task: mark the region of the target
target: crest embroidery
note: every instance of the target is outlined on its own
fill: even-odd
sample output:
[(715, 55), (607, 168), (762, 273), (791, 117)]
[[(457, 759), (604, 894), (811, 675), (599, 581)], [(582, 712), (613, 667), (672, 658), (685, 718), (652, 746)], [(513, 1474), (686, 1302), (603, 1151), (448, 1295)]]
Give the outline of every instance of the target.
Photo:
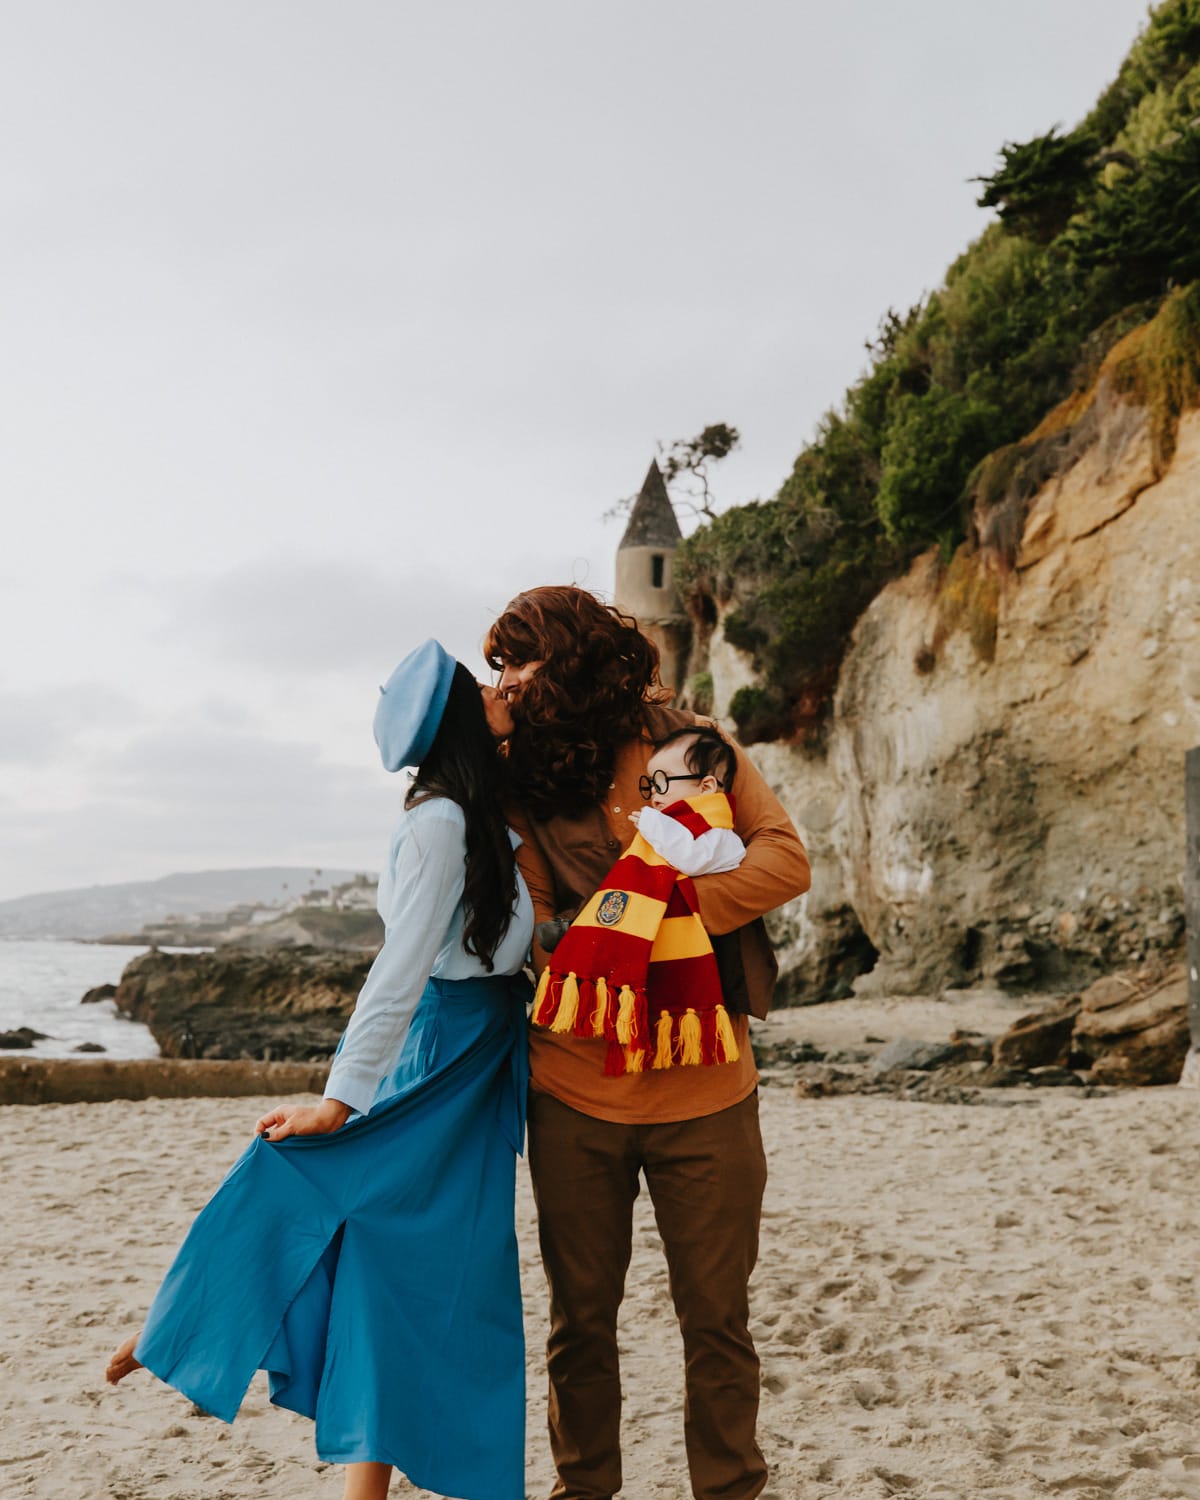
[(621, 921), (626, 911), (630, 898), (629, 893), (621, 891), (610, 891), (599, 905), (596, 915), (598, 923), (607, 927), (614, 927)]

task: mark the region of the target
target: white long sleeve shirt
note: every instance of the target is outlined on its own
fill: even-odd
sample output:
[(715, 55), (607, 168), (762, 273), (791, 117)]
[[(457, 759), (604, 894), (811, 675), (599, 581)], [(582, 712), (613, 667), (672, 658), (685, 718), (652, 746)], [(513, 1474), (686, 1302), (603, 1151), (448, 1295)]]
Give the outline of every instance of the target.
[(636, 829), (658, 854), (682, 874), (691, 877), (728, 872), (738, 867), (746, 856), (746, 846), (735, 831), (724, 828), (711, 828), (696, 837), (682, 824), (659, 809), (647, 806), (640, 811)]
[[(385, 926), (385, 943), (372, 966), (357, 999), (340, 1052), (334, 1060), (324, 1094), (363, 1114), (368, 1113), (380, 1082), (396, 1064), (428, 977), (459, 980), (488, 974), (480, 959), (464, 950), (465, 816), (458, 804), (444, 797), (428, 798), (405, 811), (392, 838), (389, 860), (380, 878), (377, 905)], [(515, 975), (525, 962), (532, 934), (533, 908), (525, 883), (517, 871), (518, 896), (506, 934), (494, 954), (492, 975)], [(514, 849), (520, 841), (510, 833)]]

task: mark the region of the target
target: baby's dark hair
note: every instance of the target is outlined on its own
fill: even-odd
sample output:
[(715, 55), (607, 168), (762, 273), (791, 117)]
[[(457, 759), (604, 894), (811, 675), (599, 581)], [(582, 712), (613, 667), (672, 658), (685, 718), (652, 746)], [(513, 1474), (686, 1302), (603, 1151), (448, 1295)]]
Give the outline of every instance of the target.
[(736, 754), (729, 742), (714, 728), (702, 724), (678, 729), (653, 743), (656, 752), (681, 739), (693, 739), (684, 754), (685, 762), (691, 772), (701, 777), (714, 776), (721, 790), (726, 793), (731, 792), (736, 771)]

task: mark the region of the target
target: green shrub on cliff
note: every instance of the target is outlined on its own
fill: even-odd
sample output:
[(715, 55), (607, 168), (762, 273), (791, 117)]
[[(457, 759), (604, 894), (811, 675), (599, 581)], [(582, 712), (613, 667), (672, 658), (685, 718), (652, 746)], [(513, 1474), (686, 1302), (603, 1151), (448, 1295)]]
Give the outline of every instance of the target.
[(1185, 411), (1200, 405), (1200, 281), (1185, 289), (1175, 290), (1167, 297), (1155, 318), (1132, 332), (1114, 348), (1109, 362), (1116, 388), (1149, 410), (1155, 461), (1161, 470), (1173, 456), (1179, 420)]
[(726, 637), (753, 654), (762, 685), (741, 695), (731, 708), (746, 739), (813, 730), (818, 725), (854, 622), (875, 592), (933, 543), (948, 558), (968, 533), (968, 500), (981, 490), (1030, 483), (1053, 446), (1038, 424), (1052, 407), (1067, 413), (1113, 351), (1113, 380), (1154, 409), (1159, 455), (1169, 455), (1180, 410), (1200, 400), (1196, 353), (1200, 340), (1197, 292), (1177, 290), (1200, 278), (1200, 0), (1168, 0), (1154, 9), (1114, 81), (1079, 128), (1004, 145), (996, 171), (982, 180), (980, 203), (997, 209), (997, 219), (951, 267), (941, 288), (909, 313), (886, 315), (864, 376), (824, 420), (774, 499), (728, 511), (695, 533), (682, 546), (676, 573), (698, 616), (711, 614), (712, 600), (726, 608)]

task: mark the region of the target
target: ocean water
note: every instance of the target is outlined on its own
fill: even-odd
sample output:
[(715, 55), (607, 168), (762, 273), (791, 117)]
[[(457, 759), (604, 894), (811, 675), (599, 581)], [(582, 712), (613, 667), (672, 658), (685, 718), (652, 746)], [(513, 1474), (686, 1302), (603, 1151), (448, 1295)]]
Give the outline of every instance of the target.
[(70, 1057), (81, 1042), (99, 1043), (111, 1058), (153, 1058), (159, 1056), (159, 1048), (148, 1028), (119, 1014), (111, 1000), (81, 1006), (80, 999), (87, 990), (103, 983), (117, 983), (125, 964), (147, 950), (143, 947), (105, 945), (43, 940), (0, 940), (0, 1033), (26, 1026), (47, 1034), (47, 1039), (21, 1050), (0, 1050), (0, 1057)]

